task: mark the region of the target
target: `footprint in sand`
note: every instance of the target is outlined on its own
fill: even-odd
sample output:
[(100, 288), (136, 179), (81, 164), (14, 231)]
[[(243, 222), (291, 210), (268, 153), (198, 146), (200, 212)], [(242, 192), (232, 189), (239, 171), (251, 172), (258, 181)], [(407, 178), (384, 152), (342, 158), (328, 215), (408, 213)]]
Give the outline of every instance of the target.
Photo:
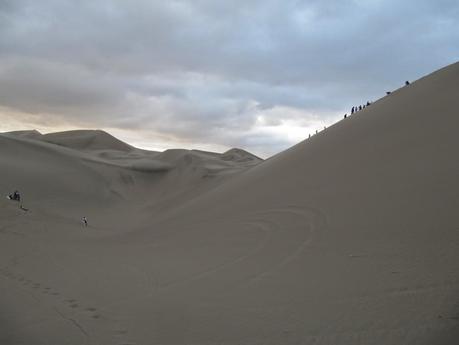
[(97, 313), (97, 308), (91, 307), (87, 307), (89, 308), (84, 309), (88, 312), (92, 313), (91, 317), (94, 319), (98, 319), (101, 318), (101, 315)]
[[(123, 329), (119, 330), (115, 330), (114, 333), (118, 336), (123, 336), (127, 335), (128, 331)], [(119, 345), (136, 345), (136, 343), (130, 342), (125, 342), (118, 344)]]

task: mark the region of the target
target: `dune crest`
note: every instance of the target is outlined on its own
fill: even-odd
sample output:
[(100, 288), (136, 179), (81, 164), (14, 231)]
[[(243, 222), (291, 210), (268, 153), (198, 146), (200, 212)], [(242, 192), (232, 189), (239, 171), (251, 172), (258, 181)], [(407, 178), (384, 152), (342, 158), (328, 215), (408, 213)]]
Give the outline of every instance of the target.
[(32, 139), (38, 140), (43, 136), (39, 131), (35, 130), (22, 130), (18, 131), (13, 131), (4, 133), (4, 134), (21, 138)]
[(80, 150), (114, 150), (127, 152), (131, 151), (133, 147), (117, 139), (106, 132), (99, 130), (73, 130), (64, 132), (50, 133), (42, 136), (42, 140), (50, 143)]
[(261, 160), (260, 158), (244, 150), (237, 148), (233, 148), (223, 153), (221, 157), (224, 160), (229, 160), (241, 162), (260, 162)]

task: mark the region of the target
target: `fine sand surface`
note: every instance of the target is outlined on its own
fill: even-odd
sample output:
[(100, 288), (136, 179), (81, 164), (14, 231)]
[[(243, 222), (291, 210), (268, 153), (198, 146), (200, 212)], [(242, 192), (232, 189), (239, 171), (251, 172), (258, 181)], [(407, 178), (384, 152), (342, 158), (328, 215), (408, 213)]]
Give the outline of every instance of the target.
[[(17, 189), (22, 193), (24, 210), (2, 196), (0, 202), (0, 344), (80, 345), (217, 344), (328, 344), (402, 344), (406, 345), (459, 344), (459, 63), (447, 67), (398, 90), (305, 141), (265, 161), (239, 149), (220, 154), (191, 150), (171, 150), (161, 153), (136, 149), (101, 131), (73, 131), (43, 135), (30, 131), (0, 134), (0, 191), (5, 195)], [(87, 229), (80, 224), (83, 215), (90, 221)]]

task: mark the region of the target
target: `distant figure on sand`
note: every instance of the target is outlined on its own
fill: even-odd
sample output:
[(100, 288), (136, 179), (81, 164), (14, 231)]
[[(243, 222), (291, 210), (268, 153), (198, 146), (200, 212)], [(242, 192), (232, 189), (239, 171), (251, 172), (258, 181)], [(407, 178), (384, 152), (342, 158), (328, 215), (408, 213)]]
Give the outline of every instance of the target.
[(88, 222), (86, 217), (84, 216), (82, 219), (83, 224), (86, 228), (88, 226)]
[(410, 83), (409, 81), (405, 81), (405, 85), (407, 86), (411, 84)]
[(387, 91), (386, 94), (386, 95), (390, 95), (391, 93), (391, 91)]
[(12, 200), (20, 202), (21, 201), (21, 197), (18, 191), (16, 191), (18, 190), (14, 191), (14, 193), (9, 195), (8, 197), (11, 201)]
[(354, 110), (355, 111), (353, 106), (351, 109), (351, 115), (354, 114)]
[(347, 118), (347, 114), (346, 115), (345, 113), (344, 118)]
[(369, 106), (371, 103), (368, 101), (367, 100), (366, 106)]

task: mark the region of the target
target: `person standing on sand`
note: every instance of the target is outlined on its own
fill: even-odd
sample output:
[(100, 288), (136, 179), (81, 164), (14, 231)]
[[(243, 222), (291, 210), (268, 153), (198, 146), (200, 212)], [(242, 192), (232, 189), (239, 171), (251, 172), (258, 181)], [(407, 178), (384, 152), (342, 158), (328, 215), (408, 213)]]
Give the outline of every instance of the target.
[(87, 218), (84, 216), (82, 219), (83, 224), (86, 228), (88, 225)]
[(18, 191), (16, 190), (15, 189), (14, 193), (9, 196), (10, 200), (18, 201), (19, 202), (21, 201), (21, 197)]

